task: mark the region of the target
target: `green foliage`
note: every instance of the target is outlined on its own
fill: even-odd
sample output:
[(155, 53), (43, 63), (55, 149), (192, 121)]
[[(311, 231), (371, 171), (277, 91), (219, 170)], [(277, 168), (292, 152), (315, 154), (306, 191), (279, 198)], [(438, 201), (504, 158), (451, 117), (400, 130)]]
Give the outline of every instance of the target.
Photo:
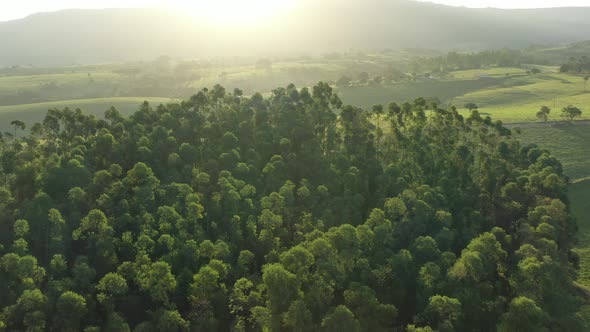
[(537, 118), (541, 119), (546, 122), (547, 122), (548, 116), (549, 115), (551, 110), (550, 108), (546, 106), (542, 106), (538, 113), (536, 114)]
[(370, 113), (343, 103), (330, 85), (321, 83), (311, 89), (278, 88), (268, 97), (228, 92), (221, 86), (201, 91), (185, 102), (154, 107), (145, 102), (130, 118), (110, 108), (104, 120), (66, 109), (49, 111), (38, 132), (0, 147), (0, 158), (7, 185), (0, 190), (0, 321), (6, 330), (235, 331), (388, 331), (519, 330), (580, 330), (580, 300), (572, 285), (577, 257), (571, 253), (576, 229), (565, 192), (567, 180), (560, 162), (538, 146), (522, 144), (509, 129), (474, 110), (468, 119), (453, 109), (441, 109), (435, 101), (422, 98), (404, 104), (375, 105)]
[(502, 315), (501, 320), (498, 325), (498, 332), (517, 331), (548, 331), (548, 329), (544, 327), (544, 322), (548, 319), (543, 312), (535, 303), (535, 302), (525, 297), (519, 297), (513, 299), (509, 306), (508, 311)]
[(477, 104), (473, 103), (466, 103), (464, 106), (464, 108), (470, 111), (477, 110), (478, 108)]
[(341, 306), (336, 307), (333, 311), (324, 317), (321, 324), (321, 331), (331, 332), (344, 331), (356, 332), (360, 331), (360, 325), (358, 321), (347, 307), (343, 305), (339, 305)]
[(578, 108), (570, 105), (568, 106), (563, 108), (562, 111), (562, 116), (569, 120), (570, 122), (574, 120), (576, 117), (580, 117), (582, 115), (582, 111)]
[(521, 138), (524, 143), (537, 145), (541, 149), (548, 151), (562, 163), (565, 174), (574, 182), (585, 178), (590, 177), (590, 133), (588, 125), (584, 124), (577, 124), (569, 125), (565, 125), (548, 127), (526, 127), (522, 128)]
[(62, 294), (57, 301), (56, 308), (56, 315), (54, 318), (56, 328), (63, 331), (78, 331), (80, 328), (80, 321), (87, 312), (86, 300), (80, 295), (70, 291), (67, 291)]

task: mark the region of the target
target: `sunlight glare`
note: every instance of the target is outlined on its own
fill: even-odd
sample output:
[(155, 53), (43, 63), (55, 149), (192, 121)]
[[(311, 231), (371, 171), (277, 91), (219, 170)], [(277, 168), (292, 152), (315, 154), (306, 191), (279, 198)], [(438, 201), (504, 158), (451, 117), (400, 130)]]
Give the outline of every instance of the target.
[(172, 6), (191, 16), (216, 22), (226, 24), (239, 24), (260, 22), (279, 15), (285, 12), (294, 4), (295, 0), (204, 0), (182, 1), (179, 0), (175, 1), (171, 1)]

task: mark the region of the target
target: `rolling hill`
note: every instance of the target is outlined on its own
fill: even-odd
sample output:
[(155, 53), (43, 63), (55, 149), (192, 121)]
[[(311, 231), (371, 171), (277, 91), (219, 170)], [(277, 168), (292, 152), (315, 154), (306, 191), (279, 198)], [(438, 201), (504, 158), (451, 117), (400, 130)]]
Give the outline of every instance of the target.
[(416, 48), (473, 50), (503, 47), (523, 48), (531, 44), (553, 44), (574, 42), (586, 39), (590, 26), (590, 8), (567, 8), (522, 10), (472, 9), (404, 0), (391, 0), (341, 1), (333, 0), (317, 1), (305, 0), (289, 12), (287, 17), (279, 17), (250, 26), (219, 26), (179, 12), (151, 9), (68, 10), (56, 12), (35, 14), (23, 19), (0, 23), (0, 38), (3, 44), (0, 50), (0, 66), (22, 65), (47, 66), (152, 59), (164, 54), (177, 57), (237, 56), (312, 54), (337, 50), (355, 49)]

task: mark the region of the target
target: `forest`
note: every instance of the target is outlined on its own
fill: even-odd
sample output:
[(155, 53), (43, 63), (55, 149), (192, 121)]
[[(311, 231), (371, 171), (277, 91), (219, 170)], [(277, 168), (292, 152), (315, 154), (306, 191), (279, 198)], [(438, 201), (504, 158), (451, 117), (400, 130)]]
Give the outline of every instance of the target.
[(585, 302), (574, 283), (580, 258), (572, 251), (577, 228), (565, 191), (569, 182), (560, 162), (546, 150), (520, 141), (517, 130), (474, 110), (468, 116), (420, 97), (411, 102), (378, 104), (367, 110), (345, 104), (329, 84), (323, 83), (300, 89), (292, 85), (275, 89), (268, 95), (246, 95), (239, 89), (228, 91), (220, 85), (199, 91), (187, 100), (154, 107), (146, 102), (130, 117), (111, 107), (102, 119), (70, 108), (48, 110), (43, 121), (27, 127), (23, 122), (13, 120), (14, 132), (0, 140), (0, 331), (518, 331), (582, 331), (588, 328), (577, 313)]

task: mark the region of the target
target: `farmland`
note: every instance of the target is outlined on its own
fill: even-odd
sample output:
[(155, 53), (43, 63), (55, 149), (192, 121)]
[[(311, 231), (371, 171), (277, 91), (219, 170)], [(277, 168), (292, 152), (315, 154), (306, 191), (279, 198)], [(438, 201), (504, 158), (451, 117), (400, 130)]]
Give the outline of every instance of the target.
[(28, 125), (32, 125), (36, 122), (42, 122), (47, 110), (55, 108), (62, 109), (66, 107), (72, 109), (81, 108), (85, 113), (95, 115), (97, 118), (103, 116), (105, 111), (111, 107), (115, 107), (124, 114), (129, 115), (139, 108), (139, 106), (144, 100), (156, 105), (168, 103), (176, 101), (175, 99), (167, 98), (143, 97), (115, 97), (113, 98), (97, 98), (73, 100), (67, 100), (50, 102), (17, 105), (11, 106), (0, 106), (0, 132), (11, 131), (10, 122), (17, 119), (23, 121)]

